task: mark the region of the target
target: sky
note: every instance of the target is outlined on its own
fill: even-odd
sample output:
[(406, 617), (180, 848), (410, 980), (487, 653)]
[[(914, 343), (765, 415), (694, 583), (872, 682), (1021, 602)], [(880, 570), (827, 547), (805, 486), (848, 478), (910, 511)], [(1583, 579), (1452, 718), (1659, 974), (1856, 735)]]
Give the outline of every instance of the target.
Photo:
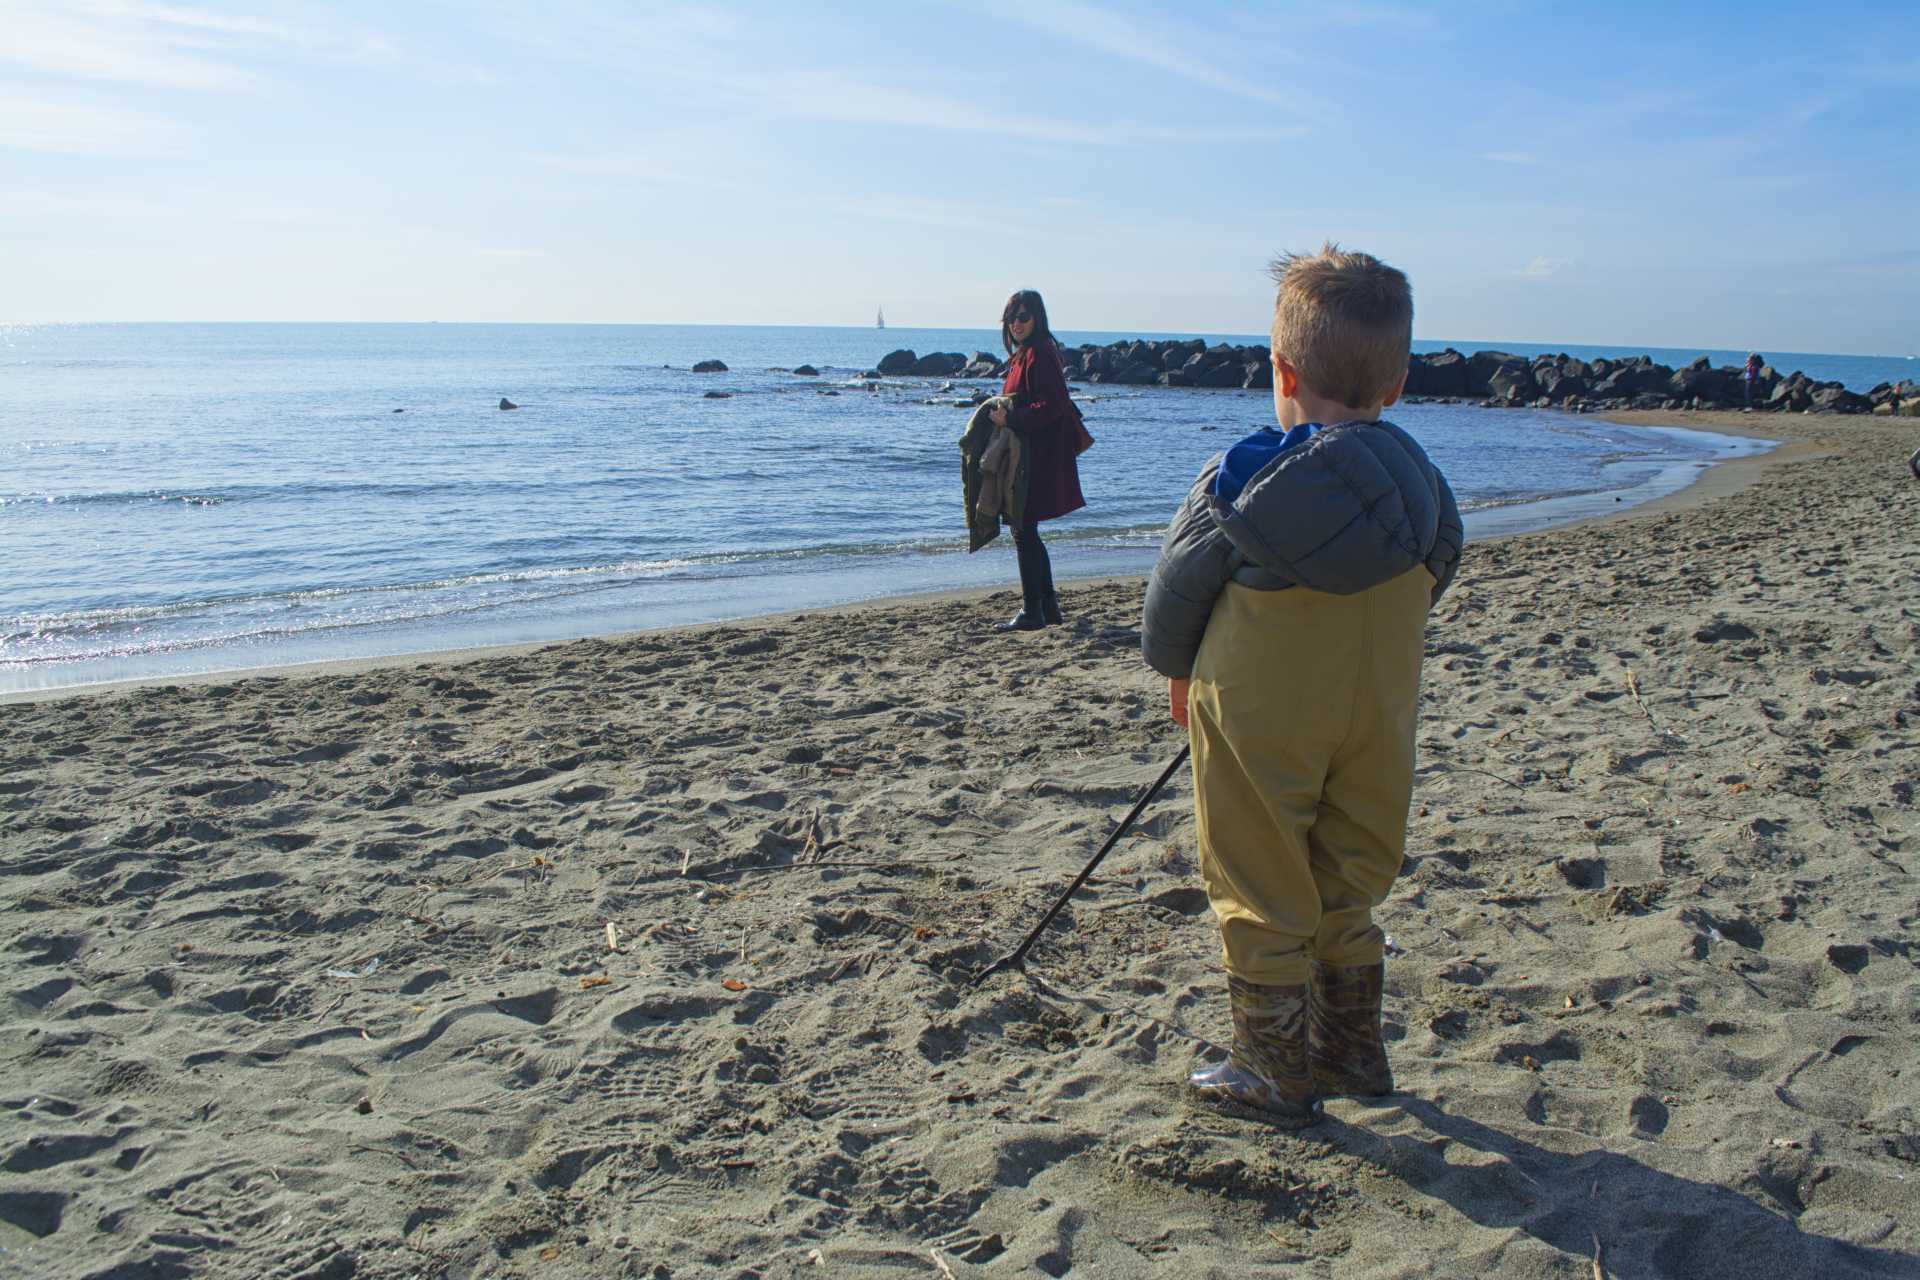
[(1270, 258), (1332, 239), (1401, 266), (1414, 281), (1417, 338), (1904, 354), (1920, 352), (1920, 6), (1831, 4), (1273, 3), (674, 4), (578, 0), (302, 4), (127, 0), (0, 0), (0, 322), (253, 320), (868, 324), (883, 305), (891, 327), (991, 327), (1012, 288), (1042, 289), (1057, 329), (1260, 334), (1271, 316)]

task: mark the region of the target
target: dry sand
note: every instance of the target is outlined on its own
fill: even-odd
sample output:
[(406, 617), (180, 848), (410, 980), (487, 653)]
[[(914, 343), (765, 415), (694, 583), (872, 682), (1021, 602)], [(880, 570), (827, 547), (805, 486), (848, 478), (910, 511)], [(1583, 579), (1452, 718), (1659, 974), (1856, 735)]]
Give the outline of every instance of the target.
[(1181, 1082), (1229, 1033), (1214, 930), (1195, 876), (1190, 787), (1177, 780), (1036, 952), (1033, 972), (968, 991), (948, 979), (1016, 942), (1180, 743), (1137, 651), (1138, 582), (1068, 590), (1069, 626), (1023, 637), (990, 632), (1011, 596), (912, 604), (374, 670), (125, 690), (0, 706), (0, 900), (5, 902), (0, 1274), (28, 1276), (1410, 1276), (1912, 1276), (1920, 1273), (1920, 1068), (1915, 1061), (1920, 755), (1920, 489), (1904, 468), (1917, 428), (1862, 420), (1765, 420), (1813, 446), (1693, 494), (1694, 506), (1471, 547), (1459, 584), (1433, 617), (1409, 864), (1382, 916), (1404, 953), (1389, 964), (1388, 1023), (1401, 1094), (1330, 1104), (1324, 1122), (1298, 1135), (1195, 1108)]

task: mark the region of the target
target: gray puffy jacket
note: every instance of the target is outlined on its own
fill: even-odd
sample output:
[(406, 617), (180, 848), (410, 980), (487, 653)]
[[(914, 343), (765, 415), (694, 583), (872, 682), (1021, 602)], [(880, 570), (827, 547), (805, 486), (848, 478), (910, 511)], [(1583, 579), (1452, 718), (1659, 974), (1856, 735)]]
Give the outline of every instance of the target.
[(1382, 422), (1336, 424), (1280, 455), (1250, 479), (1236, 501), (1226, 504), (1212, 493), (1220, 456), (1206, 463), (1167, 532), (1146, 595), (1142, 631), (1143, 656), (1153, 670), (1176, 679), (1190, 676), (1215, 600), (1230, 580), (1269, 591), (1299, 585), (1334, 594), (1357, 594), (1425, 565), (1437, 582), (1431, 600), (1437, 604), (1455, 575), (1465, 535), (1451, 488), (1419, 444), (1398, 426)]

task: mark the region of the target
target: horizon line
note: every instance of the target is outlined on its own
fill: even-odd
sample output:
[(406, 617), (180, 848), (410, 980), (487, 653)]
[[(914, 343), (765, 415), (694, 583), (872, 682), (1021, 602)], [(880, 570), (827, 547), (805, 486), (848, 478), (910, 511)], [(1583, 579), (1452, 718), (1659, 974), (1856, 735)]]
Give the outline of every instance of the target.
[[(959, 325), (891, 325), (883, 329), (864, 324), (680, 322), (633, 321), (412, 320), (74, 320), (0, 321), (0, 336), (14, 329), (182, 325), (233, 326), (397, 326), (496, 327), (807, 329), (845, 329), (877, 333), (952, 332), (996, 334), (998, 329)], [(1507, 346), (1613, 348), (1621, 350), (1712, 351), (1755, 351), (1753, 347), (1596, 342), (1540, 341), (1521, 339), (1416, 338), (1414, 344), (1444, 343), (1469, 354), (1473, 351), (1500, 350)], [(1064, 328), (1058, 334), (1116, 334), (1143, 339), (1185, 339), (1214, 336), (1251, 337), (1265, 343), (1266, 335), (1222, 329), (1191, 330)], [(1889, 360), (1920, 360), (1920, 354), (1825, 351), (1795, 351), (1775, 347), (1781, 354)]]

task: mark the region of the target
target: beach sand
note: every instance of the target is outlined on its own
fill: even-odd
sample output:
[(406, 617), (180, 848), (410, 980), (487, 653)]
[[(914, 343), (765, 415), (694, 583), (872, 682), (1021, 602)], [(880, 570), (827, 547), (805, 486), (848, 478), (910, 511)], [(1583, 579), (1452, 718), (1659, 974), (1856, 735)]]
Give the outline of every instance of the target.
[(1196, 877), (1191, 785), (1179, 775), (1017, 973), (970, 990), (951, 979), (1016, 944), (1181, 743), (1137, 651), (1138, 581), (1068, 589), (1069, 626), (1013, 637), (992, 633), (1011, 591), (421, 663), (117, 690), (0, 705), (0, 900), (5, 906), (0, 1276), (780, 1276), (1911, 1276), (1920, 1273), (1920, 986), (1914, 922), (1920, 911), (1920, 488), (1904, 469), (1920, 429), (1875, 420), (1632, 416), (1804, 439), (1763, 464), (1736, 463), (1663, 510), (1470, 547), (1458, 584), (1433, 615), (1408, 866), (1380, 917), (1403, 952), (1389, 963), (1388, 1025), (1400, 1094), (1329, 1103), (1324, 1121), (1296, 1135), (1195, 1106), (1182, 1082), (1230, 1036), (1216, 933)]

